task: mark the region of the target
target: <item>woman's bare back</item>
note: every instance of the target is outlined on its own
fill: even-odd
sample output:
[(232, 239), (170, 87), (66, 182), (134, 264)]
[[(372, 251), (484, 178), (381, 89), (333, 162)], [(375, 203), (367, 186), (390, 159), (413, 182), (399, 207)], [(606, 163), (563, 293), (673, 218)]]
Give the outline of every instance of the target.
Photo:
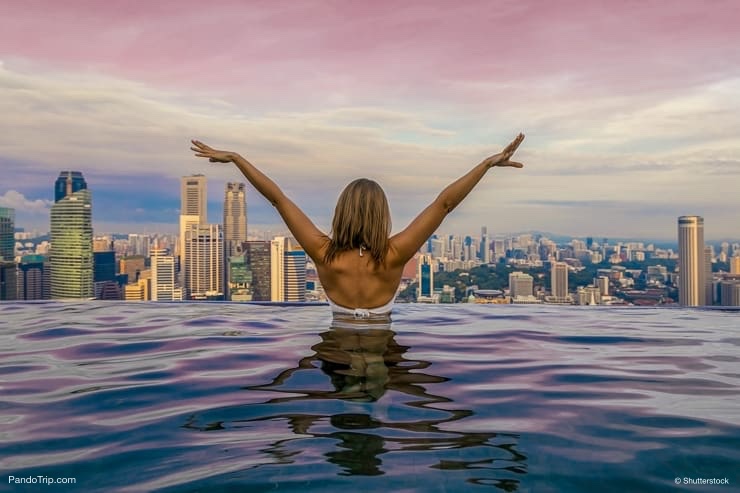
[(371, 309), (383, 306), (394, 299), (400, 282), (403, 266), (394, 261), (391, 254), (383, 265), (377, 265), (366, 250), (361, 257), (359, 249), (341, 252), (330, 264), (317, 263), (317, 269), (319, 277), (327, 297), (335, 303), (343, 307), (352, 309), (359, 308)]

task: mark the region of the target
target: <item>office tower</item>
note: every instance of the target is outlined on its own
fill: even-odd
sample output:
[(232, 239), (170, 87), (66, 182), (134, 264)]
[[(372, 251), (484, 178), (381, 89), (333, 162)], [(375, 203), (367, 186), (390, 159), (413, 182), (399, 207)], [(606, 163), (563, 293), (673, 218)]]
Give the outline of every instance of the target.
[(481, 227), (481, 235), (479, 257), (482, 263), (487, 264), (491, 262), (490, 248), (489, 239), (487, 231), (487, 227)]
[(187, 291), (186, 280), (188, 277), (186, 270), (188, 263), (185, 257), (186, 253), (185, 242), (186, 233), (192, 225), (203, 225), (207, 224), (207, 196), (206, 177), (201, 174), (196, 175), (186, 176), (181, 178), (181, 202), (179, 228), (179, 246), (178, 251), (180, 271), (180, 282), (184, 290), (187, 298)]
[(206, 177), (201, 174), (196, 175), (186, 176), (181, 178), (181, 204), (180, 215), (191, 215), (198, 216), (200, 224), (207, 224), (207, 196)]
[(181, 286), (185, 287), (186, 279), (186, 263), (185, 254), (186, 250), (185, 246), (186, 240), (186, 232), (193, 226), (201, 224), (199, 215), (180, 215), (179, 233), (179, 246), (178, 250), (179, 254), (179, 266), (180, 282)]
[(20, 300), (39, 300), (50, 299), (51, 295), (50, 288), (50, 268), (48, 258), (42, 255), (27, 255), (22, 257), (18, 267), (18, 277), (17, 281), (18, 289), (18, 294), (17, 298)]
[(14, 236), (15, 226), (14, 220), (15, 216), (15, 211), (11, 208), (0, 207), (0, 260), (13, 261), (15, 258), (14, 250), (15, 242)]
[(15, 300), (17, 297), (17, 281), (14, 248), (15, 244), (14, 235), (14, 209), (2, 207), (0, 207), (0, 300)]
[(684, 306), (699, 306), (705, 304), (706, 276), (704, 249), (704, 222), (702, 217), (696, 216), (680, 216), (678, 220), (679, 278), (679, 303)]
[(733, 278), (729, 278), (720, 282), (720, 304), (723, 306), (740, 306), (740, 276)]
[(229, 258), (228, 267), (228, 300), (233, 301), (253, 301), (253, 274), (249, 267), (246, 260), (246, 256), (243, 254), (233, 256)]
[(289, 302), (302, 302), (306, 301), (306, 270), (307, 254), (301, 249), (294, 249), (289, 251), (284, 251), (284, 301)]
[(551, 272), (551, 292), (553, 297), (559, 300), (564, 300), (568, 298), (568, 265), (563, 262), (553, 262)]
[(431, 238), (430, 241), (430, 251), (431, 255), (435, 258), (440, 258), (445, 256), (444, 243), (443, 239), (435, 238)]
[(252, 301), (270, 301), (272, 296), (271, 279), (272, 275), (271, 258), (271, 241), (249, 241), (244, 244), (245, 261), (247, 268), (252, 272)]
[(705, 297), (705, 305), (709, 306), (713, 305), (715, 296), (713, 294), (713, 289), (712, 282), (713, 284), (712, 268), (713, 248), (710, 246), (705, 246), (704, 251), (704, 263)]
[(417, 280), (418, 284), (417, 293), (417, 300), (431, 299), (434, 294), (434, 272), (432, 263), (433, 259), (428, 255), (421, 255), (418, 260), (418, 265)]
[[(55, 183), (55, 197), (54, 201), (57, 202), (71, 193), (73, 193), (87, 189), (87, 184), (81, 172), (77, 171), (62, 171), (57, 179)], [(69, 187), (69, 183), (71, 180), (71, 190)]]
[(245, 183), (236, 183), (228, 182), (225, 188), (224, 206), (223, 210), (224, 216), (223, 225), (224, 243), (226, 250), (225, 258), (233, 256), (235, 247), (247, 241), (247, 216), (245, 188)]
[(521, 272), (513, 272), (509, 274), (509, 286), (511, 298), (524, 297), (528, 297), (533, 296), (533, 278), (531, 275)]
[(223, 299), (224, 293), (223, 266), (223, 236), (221, 225), (215, 224), (208, 225), (201, 224), (199, 225), (191, 225), (185, 232), (185, 280), (184, 293), (187, 299), (206, 300), (214, 300)]
[(14, 260), (5, 260), (0, 257), (0, 300), (13, 300), (17, 299), (17, 268)]
[(285, 301), (284, 296), (285, 258), (284, 260), (286, 237), (275, 237), (271, 242), (271, 251), (270, 255), (271, 265), (271, 294), (270, 301), (279, 302)]
[(738, 255), (730, 258), (730, 270), (731, 274), (735, 274), (740, 275), (740, 255)]
[(151, 251), (151, 299), (154, 301), (179, 301), (181, 297), (178, 292), (175, 280), (175, 261), (174, 256), (168, 255), (167, 250), (156, 248)]
[(96, 299), (105, 300), (117, 300), (121, 298), (121, 295), (116, 277), (116, 269), (115, 252), (111, 250), (109, 251), (93, 251), (93, 279), (94, 295)]
[[(91, 193), (85, 188), (73, 192), (74, 182), (70, 171), (66, 183), (66, 195), (53, 204), (51, 208), (50, 254), (51, 284), (51, 299), (90, 299), (94, 297), (93, 285), (92, 216)], [(80, 173), (77, 184), (82, 179)]]

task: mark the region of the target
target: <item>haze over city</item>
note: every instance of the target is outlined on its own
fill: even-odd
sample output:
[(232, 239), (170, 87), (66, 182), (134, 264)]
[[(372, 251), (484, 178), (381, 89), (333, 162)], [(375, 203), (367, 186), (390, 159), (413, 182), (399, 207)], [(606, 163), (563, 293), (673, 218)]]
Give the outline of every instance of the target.
[[(528, 136), (517, 155), (525, 169), (495, 169), (442, 226), (445, 231), (475, 231), (485, 224), (492, 233), (536, 230), (580, 236), (676, 239), (676, 217), (689, 213), (704, 216), (706, 240), (740, 237), (738, 181), (740, 177), (740, 32), (736, 29), (740, 16), (735, 2), (653, 2), (598, 4), (590, 2), (436, 2), (391, 3), (297, 2), (252, 3), (217, 1), (205, 8), (200, 2), (117, 3), (6, 1), (0, 8), (0, 108), (5, 118), (0, 119), (0, 206), (15, 208), (17, 226), (48, 231), (54, 181), (61, 170), (82, 170), (92, 193), (95, 232), (176, 232), (179, 210), (179, 178), (197, 172), (209, 176), (209, 221), (220, 222), (224, 182), (243, 179), (232, 165), (210, 165), (191, 156), (189, 140), (195, 137), (215, 147), (238, 151), (278, 182), (321, 228), (328, 230), (336, 198), (346, 182), (362, 175), (378, 180), (388, 192), (396, 231), (405, 226), (443, 187), (523, 131)], [(269, 204), (249, 188), (249, 226), (279, 227), (282, 222)]]

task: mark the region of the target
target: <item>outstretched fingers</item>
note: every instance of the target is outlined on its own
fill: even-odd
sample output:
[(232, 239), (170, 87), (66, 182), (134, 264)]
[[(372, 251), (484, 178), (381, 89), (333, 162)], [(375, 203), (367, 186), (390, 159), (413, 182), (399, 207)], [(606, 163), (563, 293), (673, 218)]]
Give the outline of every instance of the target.
[(512, 156), (519, 146), (524, 139), (524, 134), (519, 133), (517, 137), (504, 149), (503, 153), (507, 159)]

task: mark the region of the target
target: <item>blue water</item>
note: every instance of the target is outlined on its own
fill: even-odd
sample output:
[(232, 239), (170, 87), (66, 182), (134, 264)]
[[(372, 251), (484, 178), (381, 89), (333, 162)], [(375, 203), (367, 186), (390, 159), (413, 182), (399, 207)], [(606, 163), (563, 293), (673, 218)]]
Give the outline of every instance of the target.
[[(0, 303), (0, 491), (302, 491), (454, 492), (459, 491), (621, 491), (740, 491), (740, 312), (719, 310), (471, 305), (439, 306), (401, 305), (396, 309), (392, 327), (332, 328), (328, 307), (193, 303), (175, 304), (101, 303)], [(9, 484), (10, 477), (76, 478), (75, 485)], [(683, 485), (683, 478), (726, 479), (730, 485)]]

